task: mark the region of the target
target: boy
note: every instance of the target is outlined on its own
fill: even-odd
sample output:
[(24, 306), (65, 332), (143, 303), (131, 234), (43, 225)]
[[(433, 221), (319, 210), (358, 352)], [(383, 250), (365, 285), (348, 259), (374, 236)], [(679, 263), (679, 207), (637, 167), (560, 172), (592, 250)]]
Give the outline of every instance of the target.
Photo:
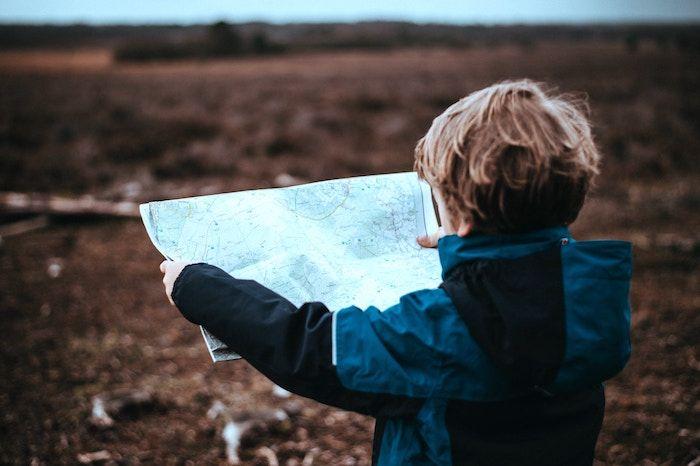
[(363, 310), (353, 306), (332, 313), (319, 301), (297, 307), (254, 281), (236, 279), (210, 264), (161, 263), (167, 294), (187, 319), (208, 329), (274, 382), (294, 393), (377, 418), (372, 462), (381, 465), (591, 465), (604, 410), (603, 381), (621, 371), (630, 355), (628, 294), (631, 271), (630, 244), (617, 241), (575, 242), (566, 227), (576, 219), (600, 161), (587, 120), (571, 101), (545, 93), (536, 83), (525, 80), (497, 84), (466, 96), (437, 117), (416, 148), (416, 171), (433, 187), (444, 234), (417, 239), (422, 246), (438, 247), (444, 281), (439, 288), (412, 292), (384, 312), (373, 307)]

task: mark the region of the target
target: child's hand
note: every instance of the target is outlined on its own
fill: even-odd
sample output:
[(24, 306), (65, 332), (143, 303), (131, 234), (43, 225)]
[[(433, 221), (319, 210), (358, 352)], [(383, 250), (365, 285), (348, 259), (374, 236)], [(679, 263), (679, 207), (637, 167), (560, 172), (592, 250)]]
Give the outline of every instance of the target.
[(417, 237), (416, 240), (419, 245), (425, 248), (437, 248), (438, 240), (444, 236), (445, 232), (443, 227), (439, 227), (437, 231), (429, 235), (422, 235)]
[(163, 281), (165, 288), (165, 292), (169, 301), (173, 305), (175, 304), (171, 296), (174, 284), (176, 280), (184, 268), (191, 263), (188, 262), (164, 260), (160, 265), (160, 271), (164, 274)]

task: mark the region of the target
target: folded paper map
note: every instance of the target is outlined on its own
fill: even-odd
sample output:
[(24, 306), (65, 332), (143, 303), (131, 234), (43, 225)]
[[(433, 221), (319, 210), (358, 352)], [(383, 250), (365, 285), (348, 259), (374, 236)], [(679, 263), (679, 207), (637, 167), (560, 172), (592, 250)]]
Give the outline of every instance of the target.
[[(322, 301), (331, 311), (354, 305), (363, 308), (372, 304), (382, 309), (397, 303), (401, 295), (418, 289), (436, 287), (440, 282), (440, 265), (436, 250), (419, 248), (415, 236), (434, 231), (438, 227), (429, 186), (418, 179), (414, 172), (330, 180), (284, 188), (263, 189), (146, 203), (139, 207), (150, 240), (167, 259), (210, 263), (238, 278), (255, 280), (283, 296), (297, 306), (309, 301)], [(239, 358), (227, 346), (206, 330), (201, 329), (213, 361)]]

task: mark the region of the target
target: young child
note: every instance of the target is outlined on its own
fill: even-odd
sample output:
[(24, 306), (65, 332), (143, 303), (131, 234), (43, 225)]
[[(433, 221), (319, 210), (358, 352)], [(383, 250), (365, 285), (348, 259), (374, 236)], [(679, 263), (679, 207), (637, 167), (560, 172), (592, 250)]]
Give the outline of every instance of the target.
[(161, 263), (167, 295), (189, 321), (207, 328), (271, 380), (290, 391), (321, 402), (376, 417), (373, 463), (384, 465), (591, 465), (604, 410), (603, 381), (620, 372), (630, 356), (630, 311), (628, 298), (631, 267), (631, 244), (618, 241), (574, 241), (566, 227), (576, 219), (601, 158), (592, 139), (589, 123), (577, 106), (565, 98), (551, 95), (533, 82), (524, 80), (497, 84), (466, 96), (437, 117), (416, 148), (415, 170), (433, 187), (444, 232), (417, 240), (425, 247), (438, 246), (443, 282), (439, 288), (412, 292), (387, 309), (347, 307), (332, 313), (320, 302), (309, 302), (297, 308), (281, 296), (253, 281), (236, 279), (211, 264)]

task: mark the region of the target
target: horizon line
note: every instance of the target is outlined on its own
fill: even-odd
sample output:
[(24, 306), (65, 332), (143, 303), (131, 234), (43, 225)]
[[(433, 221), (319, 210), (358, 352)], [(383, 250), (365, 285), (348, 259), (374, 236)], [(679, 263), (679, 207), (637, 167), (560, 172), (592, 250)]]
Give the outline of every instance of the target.
[(208, 19), (202, 18), (191, 21), (183, 21), (163, 19), (140, 21), (121, 19), (103, 21), (76, 18), (44, 21), (29, 20), (20, 18), (0, 18), (0, 26), (84, 26), (99, 27), (122, 26), (175, 26), (186, 27), (208, 25), (218, 22), (225, 22), (233, 25), (254, 24), (265, 24), (277, 26), (294, 25), (352, 24), (373, 23), (402, 23), (418, 25), (470, 26), (605, 26), (649, 26), (678, 25), (689, 26), (700, 25), (700, 17), (694, 18), (683, 17), (639, 18), (610, 18), (604, 19), (596, 18), (569, 20), (564, 19), (552, 20), (533, 20), (525, 19), (521, 20), (503, 21), (416, 20), (403, 18), (381, 17), (350, 19), (296, 19), (287, 21), (251, 18), (245, 19), (235, 19), (228, 17), (219, 16)]

